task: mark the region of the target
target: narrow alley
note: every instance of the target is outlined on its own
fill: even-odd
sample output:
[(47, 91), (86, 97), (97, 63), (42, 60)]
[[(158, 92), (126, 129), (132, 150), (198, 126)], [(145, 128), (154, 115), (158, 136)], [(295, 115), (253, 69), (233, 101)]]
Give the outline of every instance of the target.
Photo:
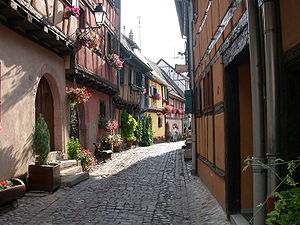
[(18, 201), (18, 207), (0, 216), (0, 224), (114, 224), (186, 224), (216, 224), (221, 225), (230, 224), (227, 220), (225, 215), (218, 204), (198, 178), (190, 175), (191, 163), (184, 161), (181, 147), (184, 142), (158, 144), (148, 147), (140, 147), (115, 154), (112, 159), (98, 166), (91, 174), (90, 179), (71, 188), (61, 188), (54, 193), (41, 197), (26, 196)]

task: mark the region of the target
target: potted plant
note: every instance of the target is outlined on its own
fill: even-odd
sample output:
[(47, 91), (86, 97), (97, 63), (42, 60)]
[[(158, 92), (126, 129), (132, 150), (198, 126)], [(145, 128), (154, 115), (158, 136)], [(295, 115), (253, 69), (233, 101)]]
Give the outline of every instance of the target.
[(64, 11), (64, 19), (68, 19), (71, 17), (69, 16), (74, 16), (78, 19), (79, 19), (80, 13), (80, 8), (74, 7), (76, 6), (70, 6), (72, 7), (67, 6)]
[(132, 115), (131, 115), (124, 111), (121, 116), (121, 129), (123, 138), (125, 139), (127, 143), (127, 147), (130, 148), (131, 148), (134, 138), (135, 138), (134, 133), (138, 124)]
[(71, 17), (69, 16), (74, 16), (78, 19), (79, 19), (80, 13), (80, 8), (78, 8), (74, 6), (68, 6), (65, 8), (64, 15), (64, 19), (68, 19)]
[(28, 181), (30, 190), (42, 190), (52, 192), (59, 187), (61, 182), (60, 173), (60, 165), (52, 163), (47, 164), (47, 158), (50, 151), (50, 136), (47, 124), (43, 116), (39, 116), (38, 120), (37, 120), (33, 137), (33, 145), (32, 147), (35, 158), (35, 165), (29, 165), (29, 172), (28, 170), (29, 176)]
[(123, 143), (123, 141), (120, 134), (114, 134), (112, 140), (113, 151), (116, 152), (120, 151), (122, 143)]
[(111, 54), (106, 57), (106, 58), (109, 64), (117, 70), (121, 70), (123, 67), (123, 63), (125, 62), (121, 60), (119, 55), (115, 54)]
[(99, 51), (100, 43), (101, 45), (102, 38), (94, 32), (88, 29), (81, 28), (77, 33), (77, 38), (80, 43), (84, 46), (85, 46), (91, 50), (95, 52)]
[(82, 147), (79, 148), (81, 152), (79, 156), (79, 159), (81, 162), (82, 169), (85, 171), (90, 171), (95, 164), (96, 166), (97, 161), (95, 157), (94, 157), (92, 152), (87, 149), (85, 149)]
[(162, 99), (162, 95), (159, 93), (157, 93), (152, 97), (156, 100), (161, 100)]
[(166, 114), (171, 114), (173, 109), (173, 107), (169, 105), (166, 105), (163, 110), (163, 113)]
[(117, 120), (111, 119), (105, 119), (100, 117), (99, 126), (105, 129), (105, 131), (110, 132), (108, 133), (112, 133), (114, 130), (118, 129), (119, 125)]
[(0, 184), (0, 205), (3, 205), (11, 201), (15, 200), (24, 196), (26, 192), (26, 188), (24, 183), (19, 179), (13, 178), (13, 179), (1, 181)]

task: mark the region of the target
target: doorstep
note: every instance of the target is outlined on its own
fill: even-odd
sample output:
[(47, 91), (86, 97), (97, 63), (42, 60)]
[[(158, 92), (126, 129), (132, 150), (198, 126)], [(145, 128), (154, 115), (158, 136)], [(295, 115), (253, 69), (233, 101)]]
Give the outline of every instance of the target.
[(232, 214), (234, 215), (230, 215), (230, 220), (233, 225), (250, 225), (250, 223), (241, 215), (243, 214)]

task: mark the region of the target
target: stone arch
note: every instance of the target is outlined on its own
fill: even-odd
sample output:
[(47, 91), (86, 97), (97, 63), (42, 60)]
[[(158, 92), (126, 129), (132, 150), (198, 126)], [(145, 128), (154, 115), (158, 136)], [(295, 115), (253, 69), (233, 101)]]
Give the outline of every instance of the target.
[[(53, 117), (54, 125), (53, 130), (54, 138), (53, 136), (54, 144), (54, 149), (51, 150), (59, 151), (63, 151), (65, 148), (65, 118), (64, 111), (65, 111), (63, 107), (65, 99), (64, 97), (65, 85), (65, 81), (64, 74), (58, 74), (56, 70), (52, 67), (46, 64), (41, 67), (40, 73), (38, 77), (39, 79), (38, 83), (39, 85), (43, 77), (44, 78), (45, 78), (50, 88), (53, 100)], [(62, 76), (63, 78), (62, 82), (61, 81), (57, 79), (61, 79)], [(37, 85), (36, 92), (37, 93), (38, 86)]]

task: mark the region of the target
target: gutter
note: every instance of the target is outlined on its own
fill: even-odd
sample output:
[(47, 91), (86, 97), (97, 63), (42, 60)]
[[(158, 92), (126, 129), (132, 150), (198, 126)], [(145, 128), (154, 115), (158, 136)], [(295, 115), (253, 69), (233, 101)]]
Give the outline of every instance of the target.
[[(266, 135), (267, 139), (267, 160), (268, 164), (276, 163), (275, 162), (279, 155), (279, 108), (278, 87), (279, 61), (278, 63), (279, 52), (277, 36), (276, 16), (276, 5), (277, 3), (273, 0), (264, 1), (262, 6), (263, 10), (264, 33), (265, 51), (266, 82), (266, 105), (267, 110), (266, 114), (267, 120), (266, 119), (267, 131)], [(268, 194), (269, 196), (279, 183), (279, 181), (275, 174), (269, 171), (268, 172)], [(274, 168), (277, 173), (279, 168)], [(276, 197), (271, 196), (271, 200)]]
[[(190, 0), (186, 2), (188, 10), (188, 35), (189, 55), (189, 67), (190, 83), (190, 87), (195, 96), (194, 89), (194, 68), (193, 49), (193, 31), (192, 27), (193, 19), (193, 9), (192, 0), (191, 2)], [(192, 174), (195, 175), (197, 174), (196, 157), (197, 157), (196, 150), (196, 126), (195, 113), (193, 112), (191, 116), (191, 121), (192, 141)]]
[[(262, 71), (261, 42), (260, 34), (259, 18), (259, 14), (257, 1), (247, 0), (248, 18), (249, 35), (250, 63), (251, 83), (252, 105), (253, 146), (253, 155), (252, 160), (255, 162), (259, 161), (265, 163), (264, 134), (264, 111), (263, 92)], [(266, 194), (266, 173), (265, 169), (260, 166), (253, 166), (253, 216), (254, 214), (253, 224), (256, 225), (265, 224), (266, 215), (265, 208), (261, 209), (256, 206), (265, 202)]]

